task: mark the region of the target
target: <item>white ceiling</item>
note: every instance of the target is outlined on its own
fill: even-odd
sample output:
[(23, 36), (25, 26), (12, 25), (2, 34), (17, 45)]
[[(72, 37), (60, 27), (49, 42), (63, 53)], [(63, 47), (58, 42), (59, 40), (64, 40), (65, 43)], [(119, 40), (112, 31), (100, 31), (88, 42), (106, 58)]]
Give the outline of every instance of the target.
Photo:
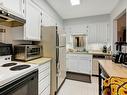
[(47, 0), (47, 1), (58, 14), (64, 19), (75, 18), (89, 16), (98, 15), (105, 14), (109, 14), (113, 9), (115, 7), (119, 0), (81, 0), (81, 4), (77, 6), (72, 6), (70, 2), (70, 0)]

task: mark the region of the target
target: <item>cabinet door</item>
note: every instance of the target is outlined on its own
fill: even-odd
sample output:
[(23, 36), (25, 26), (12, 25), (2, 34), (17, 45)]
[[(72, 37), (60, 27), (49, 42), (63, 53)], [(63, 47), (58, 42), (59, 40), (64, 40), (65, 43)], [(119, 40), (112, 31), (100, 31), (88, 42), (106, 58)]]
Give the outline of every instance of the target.
[(89, 26), (88, 30), (89, 28), (88, 33), (88, 42), (91, 43), (106, 43), (108, 40), (108, 34), (109, 30), (108, 27), (108, 23), (96, 23), (92, 24), (89, 24), (88, 28)]
[(22, 9), (24, 2), (24, 0), (1, 0), (0, 3), (1, 5), (10, 10), (16, 13), (23, 15), (22, 12), (23, 10)]
[(67, 54), (66, 58), (67, 56), (67, 67), (68, 71), (75, 72), (77, 72), (77, 64), (78, 60), (77, 59), (77, 55), (75, 54)]
[(95, 43), (96, 41), (96, 35), (97, 37), (96, 32), (96, 24), (89, 24), (88, 39), (88, 42), (91, 43)]
[(97, 35), (97, 38), (96, 39), (98, 43), (106, 43), (107, 41), (107, 39), (108, 27), (107, 28), (108, 24), (106, 23), (99, 23), (95, 26), (98, 27), (96, 29), (97, 33), (96, 31)]
[(66, 58), (66, 71), (69, 71), (69, 60), (70, 59)]
[(47, 17), (45, 13), (46, 12), (43, 12), (42, 17), (42, 26), (46, 26), (46, 23)]
[(77, 55), (73, 54), (67, 54), (67, 64), (66, 62), (67, 66), (67, 71), (76, 72), (77, 72)]
[[(51, 93), (50, 92), (50, 62), (46, 62), (45, 64), (39, 65), (38, 71), (39, 70), (38, 76), (39, 74), (38, 79), (38, 95), (45, 95), (40, 93), (44, 93), (45, 91), (45, 89), (49, 89), (47, 93)], [(48, 95), (50, 94), (46, 94)]]
[(67, 64), (68, 68), (68, 71), (75, 72), (77, 72), (77, 61), (75, 60), (69, 59), (68, 62), (68, 66)]
[(77, 66), (78, 68), (78, 72), (80, 73), (87, 74), (91, 75), (92, 73), (92, 69), (91, 60), (88, 60), (80, 59)]
[(32, 40), (39, 41), (40, 39), (41, 25), (41, 9), (34, 3), (30, 0), (27, 0), (26, 11), (26, 20), (27, 18), (26, 23), (25, 29), (26, 27), (25, 31), (26, 29), (25, 34), (25, 39), (28, 40)]

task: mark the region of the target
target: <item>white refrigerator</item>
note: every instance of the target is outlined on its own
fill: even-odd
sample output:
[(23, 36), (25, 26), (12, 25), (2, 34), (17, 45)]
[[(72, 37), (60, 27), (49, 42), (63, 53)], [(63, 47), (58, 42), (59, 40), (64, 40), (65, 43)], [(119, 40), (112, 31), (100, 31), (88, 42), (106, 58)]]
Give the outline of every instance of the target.
[(66, 37), (65, 33), (62, 28), (60, 28), (56, 26), (43, 26), (42, 29), (42, 35), (41, 33), (42, 37), (41, 35), (42, 41), (41, 39), (41, 44), (43, 47), (43, 57), (50, 57), (52, 58), (51, 67), (51, 95), (55, 95), (54, 94), (59, 88), (65, 79), (66, 75)]

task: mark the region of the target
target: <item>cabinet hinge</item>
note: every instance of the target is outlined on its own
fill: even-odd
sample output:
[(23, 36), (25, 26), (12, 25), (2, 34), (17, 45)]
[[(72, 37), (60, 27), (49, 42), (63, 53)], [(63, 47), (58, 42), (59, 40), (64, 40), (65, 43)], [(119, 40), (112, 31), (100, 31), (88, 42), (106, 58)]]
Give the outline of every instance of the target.
[(25, 13), (24, 9), (23, 8), (23, 13)]
[(40, 14), (42, 17), (42, 12)]
[(23, 4), (25, 4), (25, 1), (23, 0)]

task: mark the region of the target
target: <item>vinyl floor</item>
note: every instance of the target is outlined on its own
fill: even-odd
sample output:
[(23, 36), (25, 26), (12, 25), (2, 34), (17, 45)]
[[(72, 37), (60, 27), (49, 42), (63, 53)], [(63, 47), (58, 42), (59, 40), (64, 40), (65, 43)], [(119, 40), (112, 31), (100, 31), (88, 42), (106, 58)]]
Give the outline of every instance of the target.
[(65, 82), (61, 88), (57, 95), (99, 95), (98, 88), (99, 90), (98, 85), (98, 78), (96, 77), (92, 77), (91, 79), (92, 83), (89, 83), (77, 81), (66, 79)]

